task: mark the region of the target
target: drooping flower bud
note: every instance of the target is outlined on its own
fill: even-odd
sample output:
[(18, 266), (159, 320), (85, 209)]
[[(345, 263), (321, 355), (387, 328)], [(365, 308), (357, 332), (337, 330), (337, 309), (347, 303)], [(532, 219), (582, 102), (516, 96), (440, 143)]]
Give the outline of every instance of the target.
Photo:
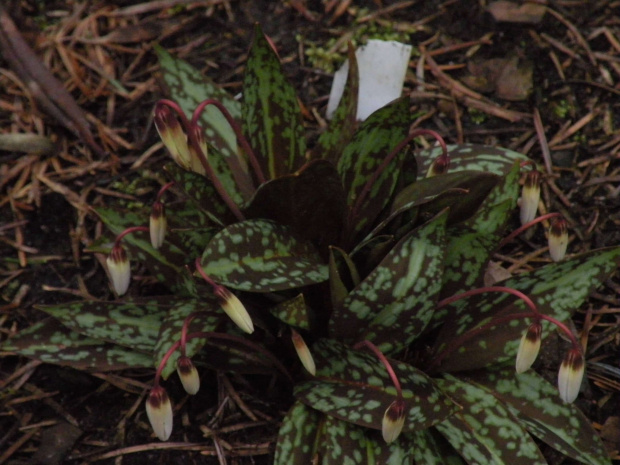
[(183, 168), (187, 170), (191, 170), (191, 157), (187, 141), (187, 137), (178, 119), (171, 109), (166, 104), (158, 104), (155, 109), (154, 122), (157, 130), (163, 143), (170, 153), (175, 162)]
[(516, 358), (516, 373), (522, 373), (528, 370), (536, 359), (540, 349), (542, 328), (540, 321), (534, 321), (522, 336)]
[(194, 144), (190, 144), (189, 148), (190, 154), (190, 167), (191, 171), (204, 176), (206, 175), (206, 170), (201, 160), (203, 156), (206, 160), (208, 156), (208, 149), (205, 137), (204, 136), (204, 130), (200, 126), (196, 124), (189, 129), (192, 131), (196, 141), (197, 141), (202, 154), (199, 154)]
[(560, 396), (566, 403), (572, 403), (578, 395), (584, 374), (585, 364), (583, 356), (580, 350), (572, 347), (569, 351), (562, 362), (558, 375), (558, 387)]
[(520, 219), (522, 225), (530, 222), (536, 217), (540, 195), (540, 187), (541, 175), (539, 171), (535, 169), (527, 173), (522, 191), (520, 202)]
[(218, 286), (215, 291), (215, 293), (220, 299), (220, 305), (226, 313), (237, 326), (245, 332), (251, 334), (254, 330), (252, 319), (244, 306), (238, 298), (226, 288), (223, 286)]
[(316, 372), (316, 368), (314, 360), (312, 355), (307, 345), (302, 337), (298, 332), (291, 328), (291, 338), (298, 356), (304, 367), (311, 375), (315, 376)]
[(549, 253), (553, 261), (557, 262), (562, 260), (565, 256), (568, 243), (568, 232), (567, 221), (563, 218), (552, 218), (548, 234)]
[(406, 415), (406, 404), (403, 398), (398, 398), (386, 409), (382, 423), (382, 431), (383, 439), (389, 444), (398, 438), (403, 428)]
[(157, 437), (162, 441), (168, 440), (171, 434), (173, 425), (173, 419), (172, 406), (168, 395), (163, 387), (158, 385), (153, 387), (146, 401), (146, 410), (149, 421)]
[(126, 293), (130, 284), (131, 272), (130, 264), (125, 250), (121, 244), (115, 244), (112, 249), (106, 260), (107, 267), (114, 291), (120, 296)]
[(149, 221), (149, 228), (151, 243), (155, 249), (159, 249), (163, 244), (166, 233), (167, 225), (167, 221), (165, 213), (165, 208), (163, 203), (159, 201), (153, 202), (153, 204)]
[(449, 157), (444, 154), (442, 154), (435, 159), (430, 165), (426, 177), (428, 178), (447, 173), (449, 167), (450, 161)]
[(200, 378), (196, 368), (189, 357), (185, 356), (181, 356), (177, 361), (176, 368), (177, 366), (177, 372), (184, 388), (187, 393), (194, 396), (199, 390), (200, 386)]

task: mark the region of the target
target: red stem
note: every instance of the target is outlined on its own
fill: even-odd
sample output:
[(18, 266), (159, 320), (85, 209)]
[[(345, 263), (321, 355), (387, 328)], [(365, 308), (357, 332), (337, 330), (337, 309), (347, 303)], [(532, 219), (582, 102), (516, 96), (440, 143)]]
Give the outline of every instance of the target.
[(382, 352), (371, 342), (367, 340), (365, 340), (358, 343), (354, 346), (355, 349), (359, 349), (363, 346), (365, 346), (373, 352), (375, 356), (379, 359), (386, 369), (391, 380), (397, 392), (397, 397), (402, 399), (402, 390), (400, 382), (390, 363)]
[(561, 217), (562, 215), (556, 212), (557, 213), (550, 213), (540, 216), (529, 222), (523, 225), (515, 230), (501, 241), (498, 247), (499, 248), (510, 242), (523, 232), (536, 224), (549, 219), (556, 217)]
[(159, 202), (161, 201), (161, 198), (166, 191), (175, 184), (173, 180), (172, 182), (169, 182), (163, 186), (161, 188), (158, 193), (156, 197), (156, 201)]
[(213, 99), (207, 99), (199, 104), (199, 105), (194, 112), (192, 119), (192, 123), (197, 124), (198, 119), (206, 106), (213, 105), (221, 112), (233, 130), (237, 138), (237, 140), (246, 154), (255, 172), (260, 184), (264, 183), (266, 179), (264, 175), (253, 150), (244, 135), (240, 126), (230, 114), (226, 107), (219, 101), (214, 99)]
[(522, 292), (512, 288), (501, 286), (490, 286), (471, 290), (466, 292), (449, 297), (437, 303), (437, 308), (441, 308), (454, 302), (465, 298), (484, 293), (493, 292), (499, 292), (508, 293), (513, 295), (524, 301), (527, 306), (531, 309), (534, 314), (539, 315), (540, 314), (536, 306), (528, 296)]
[(126, 229), (117, 236), (115, 240), (114, 246), (118, 246), (120, 245), (120, 241), (127, 235), (136, 232), (148, 232), (149, 228), (142, 226), (134, 226), (136, 227), (131, 227)]

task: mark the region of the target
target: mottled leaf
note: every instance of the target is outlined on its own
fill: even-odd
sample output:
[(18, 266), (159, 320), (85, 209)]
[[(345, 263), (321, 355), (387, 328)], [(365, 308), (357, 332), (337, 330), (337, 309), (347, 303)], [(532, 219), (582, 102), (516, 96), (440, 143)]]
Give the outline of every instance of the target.
[(283, 420), (279, 430), (276, 445), (274, 465), (306, 465), (312, 463), (316, 453), (316, 439), (318, 432), (320, 423), (323, 415), (315, 410), (298, 401), (296, 401), (287, 413)]
[[(298, 384), (295, 388), (295, 396), (306, 404), (331, 416), (366, 427), (380, 430), (385, 411), (395, 399), (396, 391), (385, 368), (373, 354), (364, 349), (354, 350), (332, 339), (322, 339), (312, 346), (311, 350), (317, 367), (317, 375), (315, 379)], [(442, 420), (454, 411), (456, 406), (435, 387), (432, 380), (420, 371), (408, 364), (392, 360), (390, 362), (401, 383), (408, 411), (403, 431), (413, 431), (426, 428)]]
[[(519, 153), (505, 148), (488, 146), (475, 144), (452, 144), (447, 146), (448, 151), (450, 158), (449, 172), (465, 170), (472, 170), (490, 173), (498, 175), (503, 175), (509, 172), (516, 161), (528, 161), (527, 157)], [(429, 166), (442, 152), (441, 146), (432, 148), (420, 150), (416, 155), (419, 167), (419, 173), (427, 173)]]
[(318, 441), (318, 455), (321, 459), (321, 464), (326, 465), (361, 464), (414, 465), (412, 457), (415, 446), (407, 435), (401, 435), (397, 440), (390, 444), (386, 444), (379, 431), (369, 430), (332, 417), (327, 417), (321, 425), (320, 437)]
[[(466, 439), (470, 437), (477, 443), (473, 447), (479, 450), (485, 447), (495, 459), (492, 463), (511, 465), (546, 465), (546, 462), (536, 444), (518, 420), (501, 401), (496, 398), (490, 390), (479, 385), (471, 384), (449, 375), (445, 375), (443, 379), (436, 380), (440, 388), (450, 396), (462, 409), (455, 417), (445, 420), (455, 426), (460, 423), (467, 429), (461, 438), (453, 431), (446, 437), (457, 450), (469, 461), (467, 450), (472, 447), (472, 442)], [(441, 432), (441, 425), (437, 427)]]
[(37, 308), (56, 318), (68, 328), (84, 335), (138, 350), (149, 354), (153, 351), (161, 323), (164, 316), (175, 300), (168, 298), (163, 299), (154, 297), (150, 299), (130, 300), (119, 300), (110, 302), (102, 301), (82, 301), (52, 306), (41, 306)]
[(244, 130), (266, 177), (272, 179), (299, 169), (305, 161), (305, 141), (300, 109), (295, 90), (284, 76), (279, 59), (258, 25), (255, 26), (253, 43), (248, 56), (243, 84), (243, 95), (242, 118)]
[[(389, 154), (407, 136), (409, 127), (411, 123), (411, 116), (409, 112), (409, 99), (403, 98), (389, 104), (373, 113), (363, 122), (355, 133), (351, 141), (344, 150), (337, 166), (347, 195), (347, 202), (349, 206), (353, 207), (368, 183)], [(382, 172), (376, 178), (370, 187), (362, 204), (357, 206), (353, 213), (354, 229), (359, 232), (371, 227), (378, 214), (383, 210), (390, 200), (399, 177), (403, 160), (409, 151), (407, 148), (400, 151), (388, 165), (382, 168)]]
[[(476, 369), (496, 363), (513, 362), (522, 335), (529, 323), (526, 318), (514, 319), (508, 322), (496, 319), (527, 311), (521, 300), (509, 294), (494, 292), (470, 297), (464, 307), (450, 307), (444, 325), (436, 343), (436, 354), (448, 347), (459, 347), (455, 350), (449, 349), (449, 355), (442, 360), (441, 369), (447, 372)], [(525, 293), (534, 301), (540, 312), (562, 321), (568, 320), (573, 313), (582, 303), (617, 267), (620, 262), (620, 248), (609, 248), (586, 253), (558, 263), (552, 263), (532, 272), (523, 274), (503, 282), (503, 286), (513, 288)], [(464, 333), (487, 324), (484, 331), (472, 337)], [(543, 320), (543, 337), (549, 332), (549, 323)], [(493, 319), (502, 323), (492, 326)]]
[(599, 436), (583, 413), (573, 403), (566, 403), (559, 398), (556, 387), (531, 370), (517, 375), (512, 368), (503, 370), (486, 370), (473, 373), (468, 378), (488, 388), (493, 395), (506, 404), (513, 414), (519, 418), (529, 432), (547, 444), (569, 457), (589, 465), (610, 465), (611, 461)]
[(414, 463), (421, 465), (466, 465), (461, 457), (441, 435), (433, 428), (423, 430), (415, 431), (410, 433), (414, 446), (412, 448)]
[(152, 361), (151, 356), (131, 349), (97, 339), (84, 336), (65, 327), (57, 320), (50, 318), (21, 331), (16, 335), (0, 344), (0, 350), (16, 353), (23, 356), (44, 362), (67, 366), (80, 370), (105, 371), (121, 370), (131, 368), (151, 367)]
[(341, 240), (347, 208), (344, 191), (336, 170), (332, 164), (324, 160), (311, 162), (295, 173), (279, 177), (260, 186), (244, 212), (247, 219), (258, 218), (270, 219), (280, 224), (290, 226), (297, 235), (306, 238), (323, 250), (330, 245), (338, 244)]
[(322, 260), (315, 248), (309, 242), (296, 238), (290, 228), (271, 221), (257, 219), (236, 223), (223, 230), (214, 237), (202, 255), (202, 264), (206, 273), (217, 282), (235, 289), (257, 292), (268, 292), (294, 288), (322, 282), (328, 279), (328, 266)]
[[(212, 183), (204, 177), (193, 172), (184, 170), (174, 163), (170, 163), (163, 167), (175, 183), (175, 187), (180, 189), (193, 202), (184, 216), (195, 227), (199, 226), (203, 227), (228, 224), (234, 221), (234, 216), (215, 189)], [(177, 212), (178, 205), (176, 202), (171, 211)]]
[(444, 239), (447, 211), (428, 223), (410, 233), (394, 246), (381, 262), (345, 299), (341, 308), (335, 309), (330, 323), (332, 332), (339, 338), (359, 338), (372, 340), (383, 352), (395, 352), (405, 347), (416, 338), (430, 320), (435, 304), (435, 300), (441, 287), (441, 275), (443, 268)]
[(348, 57), (349, 67), (346, 84), (340, 101), (328, 127), (320, 136), (313, 152), (315, 158), (320, 157), (336, 164), (341, 156), (344, 149), (351, 139), (358, 125), (356, 117), (359, 87), (359, 71), (355, 51), (351, 43), (348, 43)]
[(311, 321), (310, 311), (307, 306), (304, 298), (304, 294), (301, 293), (296, 296), (280, 303), (270, 309), (271, 314), (272, 314), (281, 321), (289, 325), (304, 329), (310, 329)]
[[(164, 79), (169, 91), (171, 99), (180, 105), (187, 115), (191, 115), (200, 102), (211, 98), (219, 100), (236, 120), (241, 118), (241, 105), (225, 91), (198, 71), (185, 61), (172, 57), (168, 52), (159, 46), (155, 46), (155, 50), (158, 56)], [(234, 132), (220, 111), (211, 105), (206, 108), (202, 116), (201, 123), (205, 129), (207, 139), (225, 156), (236, 156), (237, 144)]]

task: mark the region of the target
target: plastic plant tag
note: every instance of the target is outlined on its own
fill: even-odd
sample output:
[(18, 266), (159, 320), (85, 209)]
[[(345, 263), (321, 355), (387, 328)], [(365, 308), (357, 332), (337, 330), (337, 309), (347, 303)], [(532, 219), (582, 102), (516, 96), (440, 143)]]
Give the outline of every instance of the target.
[[(360, 77), (357, 116), (357, 120), (365, 120), (371, 113), (397, 98), (401, 96), (403, 85), (412, 47), (395, 41), (369, 40), (366, 45), (355, 50), (358, 63)], [(330, 120), (341, 98), (347, 77), (349, 65), (347, 60), (340, 69), (335, 73), (327, 108), (327, 118)]]

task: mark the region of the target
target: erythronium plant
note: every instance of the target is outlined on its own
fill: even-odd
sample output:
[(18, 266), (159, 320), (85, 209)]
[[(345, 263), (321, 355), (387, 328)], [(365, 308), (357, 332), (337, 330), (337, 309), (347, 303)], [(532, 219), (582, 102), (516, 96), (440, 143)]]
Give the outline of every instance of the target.
[[(101, 208), (97, 212), (116, 238), (108, 254), (108, 270), (117, 295), (128, 291), (131, 259), (143, 262), (172, 291), (170, 296), (76, 303), (41, 308), (54, 317), (18, 334), (2, 348), (47, 361), (96, 370), (157, 366), (154, 383), (145, 407), (157, 437), (166, 441), (173, 432), (172, 404), (162, 383), (176, 369), (188, 394), (197, 393), (201, 376), (191, 358), (196, 357), (218, 370), (272, 372), (291, 387), (295, 399), (282, 422), (275, 452), (276, 464), (338, 463), (509, 464), (546, 464), (534, 438), (585, 464), (609, 464), (604, 448), (585, 416), (571, 403), (578, 394), (585, 367), (584, 349), (564, 322), (618, 266), (620, 248), (599, 250), (563, 259), (568, 240), (566, 221), (553, 214), (537, 218), (540, 175), (525, 156), (506, 149), (473, 145), (446, 145), (433, 131), (410, 130), (409, 102), (404, 98), (384, 106), (362, 123), (356, 122), (357, 67), (351, 50), (348, 84), (333, 121), (308, 152), (298, 102), (267, 39), (257, 27), (246, 68), (242, 103), (235, 101), (186, 64), (158, 51), (172, 100), (160, 100), (155, 109), (156, 126), (175, 163), (164, 168), (171, 181), (162, 188), (150, 213)], [(548, 221), (552, 263), (492, 285), (483, 284), (492, 255), (523, 230), (541, 221)], [(569, 340), (555, 387), (530, 369), (543, 337), (556, 329)], [(519, 181), (524, 171), (526, 180), (520, 216), (524, 225), (510, 234), (519, 195)], [(436, 138), (438, 147), (412, 153), (417, 136)], [(149, 215), (149, 227), (140, 226)]]

